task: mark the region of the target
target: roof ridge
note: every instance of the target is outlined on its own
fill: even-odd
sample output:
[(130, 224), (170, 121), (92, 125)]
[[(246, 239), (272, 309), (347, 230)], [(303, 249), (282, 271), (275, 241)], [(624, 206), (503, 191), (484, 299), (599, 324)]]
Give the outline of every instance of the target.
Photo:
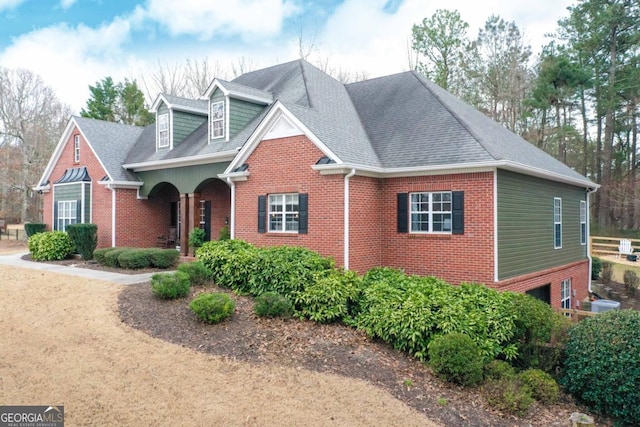
[[(425, 85), (424, 77), (414, 70), (409, 71), (427, 91), (434, 96), (434, 97), (453, 118), (479, 143), (483, 150), (485, 150), (488, 155), (496, 160), (498, 160), (490, 150), (486, 147), (484, 142), (482, 138), (468, 126), (466, 122), (461, 118), (459, 114), (452, 110), (448, 104), (436, 93), (426, 84)], [(495, 124), (499, 125), (498, 123)]]

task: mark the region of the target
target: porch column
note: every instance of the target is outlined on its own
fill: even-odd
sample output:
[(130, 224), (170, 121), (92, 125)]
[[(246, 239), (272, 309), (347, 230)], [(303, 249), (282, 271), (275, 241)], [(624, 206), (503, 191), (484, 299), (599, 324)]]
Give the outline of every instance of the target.
[(187, 193), (181, 193), (180, 196), (180, 213), (179, 213), (181, 221), (180, 222), (180, 254), (184, 256), (188, 255), (188, 249), (189, 211), (189, 198)]
[[(187, 235), (187, 247), (188, 245), (188, 233), (195, 228), (200, 228), (200, 199), (201, 197), (200, 193), (188, 193), (189, 201), (189, 212), (190, 216), (189, 221), (189, 225)], [(193, 255), (193, 248), (188, 248), (189, 255)]]

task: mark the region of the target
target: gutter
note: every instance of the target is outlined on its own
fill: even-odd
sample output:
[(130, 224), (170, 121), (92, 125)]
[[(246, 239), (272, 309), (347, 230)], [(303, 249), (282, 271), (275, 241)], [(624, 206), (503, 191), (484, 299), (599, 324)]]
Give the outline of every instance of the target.
[(229, 223), (230, 229), (230, 238), (233, 239), (235, 238), (235, 183), (232, 178), (227, 176), (226, 178), (226, 182), (229, 186), (231, 190), (231, 200), (230, 225)]
[(344, 178), (344, 256), (343, 254), (344, 259), (343, 264), (345, 270), (349, 270), (349, 228), (350, 212), (349, 208), (350, 204), (349, 183), (350, 178), (354, 176), (356, 172), (354, 167)]

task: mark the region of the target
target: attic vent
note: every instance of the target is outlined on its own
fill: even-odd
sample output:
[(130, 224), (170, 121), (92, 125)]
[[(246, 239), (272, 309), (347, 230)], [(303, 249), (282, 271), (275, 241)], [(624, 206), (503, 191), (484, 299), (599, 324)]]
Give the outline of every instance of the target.
[(333, 164), (337, 163), (332, 159), (327, 156), (322, 156), (316, 163), (316, 165)]
[(79, 168), (74, 168), (66, 169), (62, 177), (53, 184), (58, 184), (75, 182), (88, 181), (92, 181), (89, 175), (86, 167), (81, 167)]
[(105, 175), (100, 181), (104, 182), (109, 181), (111, 180), (109, 176), (107, 175)]
[(234, 169), (233, 172), (243, 172), (247, 170), (248, 170), (249, 165), (246, 163)]

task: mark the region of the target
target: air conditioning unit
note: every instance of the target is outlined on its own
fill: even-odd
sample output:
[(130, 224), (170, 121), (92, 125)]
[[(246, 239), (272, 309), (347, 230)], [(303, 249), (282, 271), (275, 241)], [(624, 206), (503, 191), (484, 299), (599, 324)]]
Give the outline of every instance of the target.
[(595, 300), (591, 302), (591, 311), (598, 313), (620, 308), (620, 302), (611, 300), (602, 299), (600, 300)]

